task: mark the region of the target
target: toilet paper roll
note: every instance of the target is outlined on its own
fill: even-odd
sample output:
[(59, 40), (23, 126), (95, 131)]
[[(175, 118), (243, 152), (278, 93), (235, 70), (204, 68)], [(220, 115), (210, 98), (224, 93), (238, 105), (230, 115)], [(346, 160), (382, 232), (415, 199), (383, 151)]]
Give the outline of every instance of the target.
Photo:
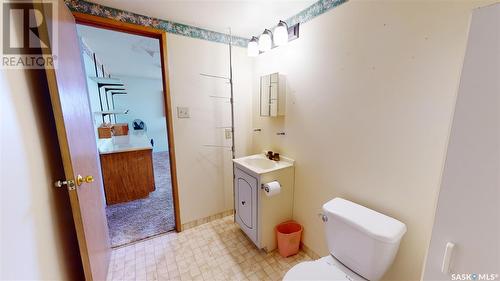
[(270, 197), (274, 196), (280, 193), (281, 189), (281, 186), (279, 182), (277, 181), (274, 181), (264, 184), (264, 190), (267, 196)]

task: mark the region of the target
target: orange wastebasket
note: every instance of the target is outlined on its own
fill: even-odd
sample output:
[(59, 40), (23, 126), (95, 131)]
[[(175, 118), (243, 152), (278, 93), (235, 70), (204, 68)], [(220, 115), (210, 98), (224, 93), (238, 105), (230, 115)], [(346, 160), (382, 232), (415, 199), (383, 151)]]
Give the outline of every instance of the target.
[(275, 231), (276, 229), (276, 233), (278, 248), (279, 252), (281, 256), (286, 257), (297, 254), (299, 250), (301, 238), (302, 230), (303, 232), (303, 227), (298, 223), (294, 221), (288, 221), (280, 224), (276, 226)]

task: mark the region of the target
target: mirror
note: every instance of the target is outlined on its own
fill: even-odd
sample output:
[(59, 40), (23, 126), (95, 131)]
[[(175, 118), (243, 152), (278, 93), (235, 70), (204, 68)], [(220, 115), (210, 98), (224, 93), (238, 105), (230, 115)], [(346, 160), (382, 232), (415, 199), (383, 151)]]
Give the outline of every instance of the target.
[(260, 78), (260, 116), (265, 117), (270, 117), (285, 116), (285, 100), (286, 92), (285, 79), (284, 75), (280, 75), (279, 73), (272, 73), (274, 74), (265, 75)]

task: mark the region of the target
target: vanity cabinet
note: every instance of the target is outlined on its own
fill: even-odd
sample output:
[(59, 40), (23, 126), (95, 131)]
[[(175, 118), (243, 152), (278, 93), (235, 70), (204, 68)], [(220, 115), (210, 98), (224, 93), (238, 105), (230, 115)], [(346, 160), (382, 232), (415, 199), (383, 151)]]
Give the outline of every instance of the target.
[(274, 74), (265, 75), (260, 78), (260, 116), (265, 117), (276, 117), (285, 115), (286, 105), (286, 80), (284, 75), (277, 73), (272, 73)]
[[(289, 159), (280, 161), (273, 161), (268, 164), (275, 164), (276, 167), (268, 169), (262, 169), (255, 167), (247, 163), (254, 163), (256, 159), (263, 163), (264, 157), (259, 155), (234, 159), (234, 191), (235, 220), (242, 230), (258, 248), (269, 252), (277, 248), (275, 232), (275, 226), (285, 221), (292, 219), (294, 183), (294, 173), (293, 160)], [(274, 181), (278, 181), (281, 186), (280, 193), (273, 196), (268, 196), (262, 187), (263, 184), (268, 183)]]
[(257, 240), (257, 204), (258, 184), (258, 180), (254, 177), (245, 172), (240, 169), (235, 169), (235, 198), (236, 220), (240, 227), (255, 244)]

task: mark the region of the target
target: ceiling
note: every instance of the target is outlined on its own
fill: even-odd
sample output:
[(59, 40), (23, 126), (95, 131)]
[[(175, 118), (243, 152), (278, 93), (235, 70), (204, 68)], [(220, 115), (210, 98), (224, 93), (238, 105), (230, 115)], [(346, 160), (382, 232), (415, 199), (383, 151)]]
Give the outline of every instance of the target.
[(317, 1), (317, 0), (230, 0), (223, 1), (207, 0), (166, 0), (90, 0), (92, 2), (118, 9), (161, 19), (189, 25), (224, 33), (228, 33), (228, 27), (231, 27), (233, 35), (249, 38), (260, 35), (265, 28), (269, 28), (275, 26), (279, 20), (285, 20), (301, 11)]
[(156, 39), (120, 32), (103, 29), (82, 25), (77, 25), (78, 34), (91, 50), (96, 53), (97, 58), (104, 64), (106, 71), (113, 75), (121, 75), (151, 78), (161, 78), (161, 62), (159, 54), (159, 41)]

